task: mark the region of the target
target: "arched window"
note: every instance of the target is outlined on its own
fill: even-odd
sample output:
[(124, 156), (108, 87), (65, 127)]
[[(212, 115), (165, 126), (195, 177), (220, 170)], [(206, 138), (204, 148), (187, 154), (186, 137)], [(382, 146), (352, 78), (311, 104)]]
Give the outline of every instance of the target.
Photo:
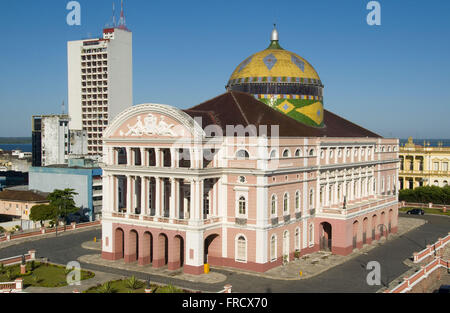
[(309, 226), (309, 244), (310, 246), (314, 245), (314, 225), (311, 223)]
[(277, 243), (276, 236), (274, 235), (272, 235), (270, 245), (270, 257), (271, 261), (275, 261), (277, 258)]
[(314, 156), (315, 154), (315, 150), (313, 149), (312, 148), (309, 152), (309, 156)]
[(246, 262), (247, 260), (247, 242), (244, 236), (240, 236), (237, 238), (236, 245), (236, 261), (241, 262)]
[(295, 198), (295, 207), (296, 211), (299, 211), (300, 209), (300, 191), (296, 191)]
[(289, 149), (285, 149), (283, 152), (283, 158), (287, 158), (291, 156), (290, 151)]
[(300, 148), (296, 150), (295, 153), (295, 157), (301, 157), (302, 155), (302, 151)]
[(276, 214), (276, 203), (277, 205), (276, 196), (274, 195), (272, 195), (271, 202), (271, 214), (274, 215)]
[(239, 159), (249, 159), (249, 154), (246, 150), (242, 149), (236, 152), (236, 157)]
[(325, 187), (321, 186), (320, 191), (320, 203), (321, 207), (323, 205), (324, 195), (324, 188)]
[(295, 250), (298, 251), (300, 250), (300, 228), (296, 228), (295, 233)]
[(289, 194), (287, 193), (285, 193), (283, 199), (283, 210), (284, 214), (287, 214), (289, 211)]
[(239, 208), (239, 214), (241, 215), (245, 215), (246, 213), (246, 198), (243, 196), (242, 195), (239, 199), (239, 204), (238, 202)]
[(270, 152), (270, 157), (268, 158), (273, 159), (277, 158), (277, 151), (278, 150), (274, 149)]
[(309, 204), (310, 208), (313, 208), (314, 204), (314, 190), (312, 189), (310, 190), (309, 199)]

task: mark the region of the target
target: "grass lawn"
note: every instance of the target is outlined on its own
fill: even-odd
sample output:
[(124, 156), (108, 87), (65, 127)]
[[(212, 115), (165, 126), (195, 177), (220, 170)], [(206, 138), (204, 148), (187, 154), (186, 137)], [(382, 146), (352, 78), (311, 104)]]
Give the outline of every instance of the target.
[[(134, 284), (130, 282), (133, 278), (126, 280), (117, 280), (108, 282), (102, 285), (98, 285), (89, 289), (84, 292), (86, 293), (145, 293), (146, 285), (145, 283), (136, 279), (134, 280)], [(152, 293), (184, 293), (184, 291), (170, 285), (168, 286), (160, 286), (152, 284), (150, 286)], [(129, 286), (133, 284), (133, 287)]]
[[(30, 286), (39, 287), (46, 287), (50, 288), (67, 286), (66, 275), (66, 268), (62, 266), (48, 264), (48, 266), (42, 263), (36, 262), (34, 270), (31, 270), (31, 262), (27, 262), (27, 273), (23, 275), (20, 274), (20, 265), (5, 266), (3, 269), (0, 269), (0, 282), (11, 282), (18, 278), (23, 278), (25, 288)], [(96, 275), (92, 272), (81, 270), (81, 281), (92, 278)]]
[[(434, 214), (445, 215), (450, 216), (450, 207), (445, 213), (441, 210), (443, 209), (429, 208), (422, 208), (425, 212), (425, 214)], [(399, 211), (407, 213), (406, 212), (408, 211), (415, 208), (410, 208), (406, 207), (404, 208), (400, 208)]]

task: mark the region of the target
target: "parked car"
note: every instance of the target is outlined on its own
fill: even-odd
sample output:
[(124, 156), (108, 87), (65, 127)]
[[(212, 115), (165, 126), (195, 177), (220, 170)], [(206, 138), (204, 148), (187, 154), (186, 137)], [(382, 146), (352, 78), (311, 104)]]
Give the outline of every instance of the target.
[(406, 212), (407, 214), (418, 215), (424, 215), (425, 213), (423, 209), (413, 209), (409, 210)]

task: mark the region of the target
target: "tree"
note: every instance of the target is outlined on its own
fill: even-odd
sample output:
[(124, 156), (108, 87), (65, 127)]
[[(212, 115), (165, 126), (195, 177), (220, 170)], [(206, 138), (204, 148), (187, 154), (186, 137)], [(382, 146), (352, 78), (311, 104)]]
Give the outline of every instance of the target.
[(53, 206), (44, 204), (42, 205), (36, 205), (31, 208), (30, 217), (31, 220), (35, 222), (40, 222), (41, 226), (43, 226), (43, 222), (49, 220), (54, 220), (57, 214), (56, 210)]
[[(56, 220), (55, 218), (56, 236), (57, 234), (57, 230), (58, 222), (62, 219), (65, 221), (68, 215), (76, 212), (80, 209), (75, 206), (75, 202), (73, 198), (75, 195), (79, 195), (72, 189), (57, 190), (57, 189), (48, 196), (48, 200), (50, 201), (50, 206), (53, 206), (56, 210)], [(64, 223), (64, 232), (66, 228), (66, 224)]]

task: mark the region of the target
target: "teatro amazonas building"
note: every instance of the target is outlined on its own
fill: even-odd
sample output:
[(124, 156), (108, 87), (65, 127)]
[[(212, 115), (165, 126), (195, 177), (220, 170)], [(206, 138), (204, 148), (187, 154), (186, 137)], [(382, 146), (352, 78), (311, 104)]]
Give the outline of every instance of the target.
[(110, 260), (124, 259), (126, 263), (136, 262), (140, 265), (175, 270), (181, 267), (185, 273), (202, 274), (205, 264), (263, 272), (303, 255), (323, 250), (344, 256), (388, 233), (397, 232), (398, 140), (384, 138), (337, 115), (324, 109), (323, 84), (313, 66), (300, 56), (281, 47), (278, 38), (278, 32), (274, 29), (269, 47), (245, 59), (233, 72), (224, 94), (186, 110), (167, 105), (147, 104), (132, 106), (117, 116), (104, 133), (103, 174), (102, 258)]

